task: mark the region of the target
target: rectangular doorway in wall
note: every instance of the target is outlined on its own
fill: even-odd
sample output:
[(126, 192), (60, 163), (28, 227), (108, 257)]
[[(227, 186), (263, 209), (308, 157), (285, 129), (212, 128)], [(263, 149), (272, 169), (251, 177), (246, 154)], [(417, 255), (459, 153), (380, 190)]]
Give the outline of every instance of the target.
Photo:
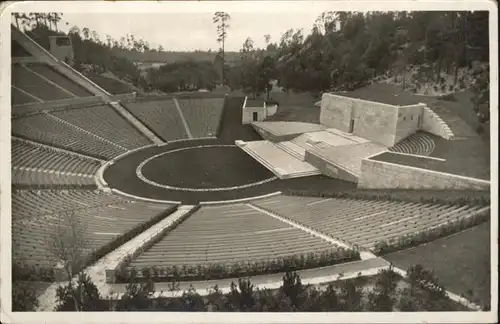
[(420, 129), (422, 125), (422, 116), (419, 115), (418, 118), (417, 124), (417, 128)]
[(254, 112), (252, 113), (253, 117), (253, 121), (258, 121), (258, 112)]
[(353, 133), (354, 129), (354, 119), (351, 119), (350, 122), (349, 129), (349, 133)]

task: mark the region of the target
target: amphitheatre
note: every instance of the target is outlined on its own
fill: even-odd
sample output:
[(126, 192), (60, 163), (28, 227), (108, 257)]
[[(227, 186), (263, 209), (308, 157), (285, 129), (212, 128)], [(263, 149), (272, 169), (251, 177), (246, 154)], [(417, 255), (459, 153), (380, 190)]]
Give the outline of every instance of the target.
[[(44, 282), (45, 296), (54, 296), (53, 282), (63, 279), (62, 266), (45, 245), (61, 214), (74, 214), (85, 229), (87, 270), (103, 294), (122, 293), (126, 282), (152, 276), (159, 288), (176, 278), (186, 287), (190, 282), (202, 287), (205, 280), (225, 280), (242, 276), (257, 276), (263, 282), (290, 267), (313, 275), (316, 268), (329, 269), (322, 277), (382, 269), (398, 259), (398, 252), (451, 235), (470, 235), (463, 240), (489, 243), (490, 191), (489, 156), (478, 142), (478, 135), (461, 119), (443, 105), (421, 102), (403, 95), (384, 98), (379, 92), (372, 97), (356, 93), (324, 93), (317, 107), (317, 123), (279, 118), (287, 103), (268, 107), (261, 103), (254, 104), (247, 97), (224, 93), (198, 92), (141, 97), (135, 94), (111, 94), (48, 52), (25, 34), (12, 27), (12, 174), (12, 258), (25, 280)], [(460, 296), (461, 278), (447, 281), (450, 292)], [(51, 306), (42, 302), (41, 309)]]

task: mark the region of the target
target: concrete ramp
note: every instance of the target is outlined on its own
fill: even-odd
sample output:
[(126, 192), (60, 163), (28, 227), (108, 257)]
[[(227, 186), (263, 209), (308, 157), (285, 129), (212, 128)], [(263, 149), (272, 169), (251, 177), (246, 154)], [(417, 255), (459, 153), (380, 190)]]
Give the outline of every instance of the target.
[(372, 142), (365, 143), (326, 148), (316, 147), (306, 150), (305, 161), (313, 165), (320, 170), (324, 174), (331, 177), (353, 182), (357, 182), (360, 176), (362, 160), (370, 156), (386, 151), (388, 148)]
[(309, 176), (317, 175), (322, 173), (318, 169), (307, 162), (301, 160), (285, 151), (272, 142), (267, 140), (246, 142), (237, 140), (235, 144), (276, 175), (279, 179), (286, 179)]

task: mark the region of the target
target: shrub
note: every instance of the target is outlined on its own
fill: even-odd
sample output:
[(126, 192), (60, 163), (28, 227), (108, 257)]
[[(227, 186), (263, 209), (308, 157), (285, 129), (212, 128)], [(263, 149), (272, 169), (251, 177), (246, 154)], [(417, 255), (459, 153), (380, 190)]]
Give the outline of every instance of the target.
[(56, 292), (56, 296), (58, 304), (55, 310), (58, 311), (105, 311), (107, 306), (105, 302), (101, 297), (98, 289), (89, 276), (85, 274), (80, 274), (77, 283), (71, 282), (66, 286), (59, 286)]
[(284, 195), (295, 196), (315, 197), (328, 198), (344, 198), (364, 200), (399, 201), (439, 204), (463, 204), (485, 206), (490, 204), (491, 195), (489, 191), (481, 190), (427, 190), (405, 189), (357, 189), (346, 191), (334, 191), (296, 190), (284, 190)]
[(12, 284), (12, 311), (35, 311), (39, 304), (37, 299), (36, 290), (29, 282), (25, 282), (13, 281)]
[(439, 100), (450, 101), (457, 101), (457, 100), (454, 94), (452, 93), (448, 94), (442, 95), (438, 97)]

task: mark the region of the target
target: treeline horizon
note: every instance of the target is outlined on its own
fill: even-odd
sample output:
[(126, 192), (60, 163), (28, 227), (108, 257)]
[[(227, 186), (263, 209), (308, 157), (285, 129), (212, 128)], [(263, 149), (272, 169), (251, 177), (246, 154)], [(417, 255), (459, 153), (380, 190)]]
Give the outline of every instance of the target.
[[(16, 18), (16, 24), (26, 26), (26, 33), (48, 49), (48, 36), (57, 34), (71, 36), (75, 53), (75, 68), (81, 71), (89, 67), (98, 73), (109, 71), (121, 78), (148, 91), (157, 90), (165, 92), (197, 90), (203, 88), (210, 90), (218, 84), (228, 85), (232, 90), (240, 90), (254, 97), (263, 93), (269, 94), (271, 80), (278, 80), (278, 85), (286, 91), (321, 93), (327, 91), (350, 91), (367, 85), (375, 79), (391, 74), (402, 77), (405, 89), (405, 75), (412, 69), (418, 69), (418, 78), (411, 80), (408, 90), (416, 92), (428, 83), (437, 91), (461, 91), (470, 88), (474, 93), (475, 111), (482, 123), (489, 121), (489, 13), (485, 11), (448, 11), (336, 12), (323, 12), (312, 25), (310, 33), (299, 30), (290, 29), (284, 32), (279, 40), (271, 40), (270, 35), (263, 35), (266, 45), (264, 49), (255, 46), (253, 39), (247, 37), (238, 53), (224, 51), (224, 43), (227, 37), (231, 37), (231, 18), (228, 13), (216, 12), (213, 19), (218, 31), (214, 35), (221, 48), (213, 52), (187, 52), (198, 55), (196, 59), (188, 57), (167, 64), (156, 70), (140, 71), (134, 63), (140, 56), (152, 58), (144, 61), (155, 61), (164, 48), (160, 46), (154, 50), (146, 40), (136, 38), (129, 34), (117, 40), (107, 36), (103, 41), (100, 35), (86, 27), (71, 26), (69, 34), (65, 34), (57, 30), (57, 14), (40, 14), (34, 13)], [(471, 84), (467, 83), (461, 69), (471, 70), (475, 81)], [(484, 63), (485, 68), (475, 70), (474, 65), (478, 62)], [(443, 75), (452, 76), (452, 84), (447, 84)]]

